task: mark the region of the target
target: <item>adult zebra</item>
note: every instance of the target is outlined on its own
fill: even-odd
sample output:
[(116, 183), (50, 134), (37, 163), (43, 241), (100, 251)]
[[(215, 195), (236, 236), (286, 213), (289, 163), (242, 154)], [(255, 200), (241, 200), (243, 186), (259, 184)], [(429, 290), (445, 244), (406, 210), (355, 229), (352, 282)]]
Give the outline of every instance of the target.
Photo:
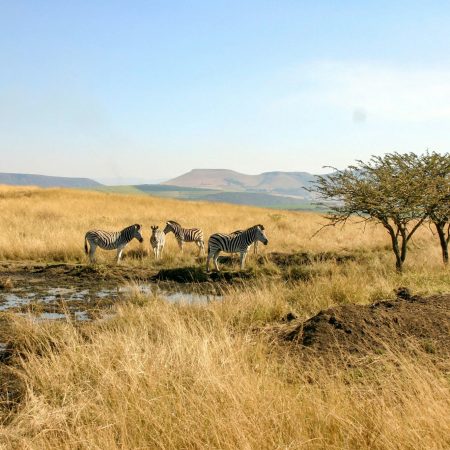
[[(117, 250), (117, 263), (119, 263), (121, 258), (124, 247), (135, 237), (139, 242), (143, 243), (143, 238), (140, 231), (142, 225), (136, 224), (129, 226), (118, 232), (111, 232), (100, 230), (91, 230), (86, 233), (85, 238), (85, 253), (89, 255), (90, 261), (92, 264), (95, 260), (94, 256), (97, 246), (106, 250)], [(90, 247), (88, 250), (88, 242)]]
[[(258, 252), (258, 241), (255, 241), (253, 244), (253, 252), (255, 256)], [(228, 236), (234, 237), (239, 234), (240, 234), (245, 230), (236, 230), (229, 234), (231, 235)]]
[(195, 242), (199, 249), (199, 255), (204, 252), (204, 243), (203, 230), (196, 228), (192, 228), (190, 229), (181, 227), (181, 225), (173, 220), (168, 220), (164, 229), (165, 234), (173, 232), (176, 238), (181, 251), (183, 251), (183, 246), (185, 242)]
[(260, 241), (265, 245), (269, 244), (264, 232), (264, 226), (259, 224), (251, 227), (241, 232), (241, 233), (229, 235), (218, 233), (211, 235), (208, 242), (208, 254), (206, 264), (206, 271), (209, 272), (209, 262), (212, 257), (216, 271), (219, 271), (217, 260), (220, 252), (223, 251), (229, 253), (240, 252), (240, 267), (243, 271), (246, 256), (250, 245), (255, 242)]

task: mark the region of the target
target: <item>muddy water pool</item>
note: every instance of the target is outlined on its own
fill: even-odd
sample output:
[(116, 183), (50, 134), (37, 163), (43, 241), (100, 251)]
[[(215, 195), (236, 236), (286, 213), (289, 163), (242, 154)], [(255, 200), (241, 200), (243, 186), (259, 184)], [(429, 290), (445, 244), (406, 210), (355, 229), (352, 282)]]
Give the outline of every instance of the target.
[(112, 316), (114, 305), (130, 298), (137, 292), (150, 299), (156, 297), (175, 303), (204, 304), (221, 299), (222, 288), (216, 283), (183, 282), (154, 280), (155, 273), (143, 267), (141, 268), (121, 266), (94, 266), (75, 264), (50, 264), (30, 262), (26, 263), (16, 262), (2, 262), (0, 266), (0, 314), (7, 312), (28, 316), (37, 321), (70, 319), (79, 322)]
[(9, 311), (24, 315), (29, 315), (36, 320), (58, 320), (70, 317), (77, 321), (84, 321), (102, 317), (106, 314), (110, 314), (111, 307), (118, 301), (125, 299), (133, 293), (138, 292), (150, 297), (155, 296), (172, 302), (204, 304), (221, 299), (220, 295), (203, 294), (162, 288), (154, 284), (137, 284), (113, 287), (57, 287), (44, 287), (31, 284), (27, 286), (16, 287), (7, 291), (0, 291), (0, 311)]

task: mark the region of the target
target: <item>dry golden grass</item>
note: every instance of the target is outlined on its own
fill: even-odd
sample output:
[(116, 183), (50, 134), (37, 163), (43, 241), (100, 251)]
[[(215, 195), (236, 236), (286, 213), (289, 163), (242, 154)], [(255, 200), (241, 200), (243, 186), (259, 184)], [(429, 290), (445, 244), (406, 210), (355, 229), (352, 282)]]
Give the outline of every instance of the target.
[[(261, 223), (265, 226), (270, 243), (264, 251), (280, 251), (284, 252), (301, 251), (321, 252), (326, 251), (349, 251), (365, 249), (377, 252), (386, 250), (389, 246), (388, 234), (379, 226), (356, 224), (350, 224), (344, 228), (326, 228), (314, 238), (311, 237), (325, 221), (321, 215), (316, 213), (280, 211), (243, 206), (202, 202), (189, 202), (146, 196), (139, 196), (61, 189), (24, 188), (0, 186), (0, 209), (2, 213), (0, 224), (0, 260), (85, 261), (83, 246), (86, 231), (93, 228), (109, 230), (119, 230), (133, 223), (141, 223), (144, 227), (145, 247), (149, 248), (150, 227), (153, 223), (164, 227), (165, 221), (171, 219), (179, 221), (184, 227), (198, 227), (203, 229), (206, 237), (215, 232), (228, 232)], [(427, 258), (426, 264), (439, 265), (439, 248), (430, 231), (424, 228), (416, 236), (413, 246), (422, 259)], [(169, 235), (165, 252), (168, 259), (179, 254), (173, 235)], [(113, 252), (100, 252), (104, 261), (113, 261)], [(194, 244), (187, 246), (187, 254), (195, 254)], [(127, 248), (139, 248), (137, 241), (133, 241)]]
[[(263, 252), (326, 251), (356, 255), (358, 259), (341, 264), (331, 260), (304, 267), (292, 267), (283, 273), (270, 262), (261, 268), (250, 259), (249, 267), (257, 276), (253, 283), (228, 290), (223, 300), (203, 306), (175, 305), (140, 295), (131, 296), (128, 303), (117, 308), (117, 315), (111, 320), (79, 326), (68, 323), (38, 323), (18, 317), (9, 318), (17, 351), (13, 373), (20, 379), (24, 396), (16, 410), (0, 409), (0, 444), (6, 448), (49, 449), (181, 448), (304, 449), (445, 449), (450, 447), (450, 381), (447, 373), (435, 368), (423, 352), (400, 354), (388, 352), (367, 365), (346, 370), (337, 365), (305, 364), (285, 347), (274, 346), (267, 334), (255, 331), (276, 322), (291, 310), (304, 319), (322, 308), (341, 303), (364, 303), (392, 296), (392, 289), (402, 285), (422, 294), (450, 291), (449, 272), (441, 264), (437, 239), (424, 227), (413, 242), (403, 275), (395, 272), (387, 234), (379, 227), (354, 224), (342, 229), (326, 229), (314, 239), (310, 238), (324, 220), (317, 214), (264, 209), (59, 189), (0, 188), (0, 260), (84, 261), (83, 238), (88, 228), (120, 229), (134, 222), (144, 224), (147, 249), (150, 225), (174, 218), (186, 226), (201, 226), (207, 235), (216, 231), (230, 231), (263, 222), (270, 242)], [(194, 247), (181, 257), (171, 235), (163, 262), (156, 264), (151, 256), (140, 261), (124, 260), (124, 266), (144, 265), (153, 268), (197, 264)], [(114, 255), (102, 252), (102, 261), (112, 261)]]
[(0, 441), (8, 448), (52, 449), (57, 448), (109, 449), (122, 448), (251, 448), (444, 449), (450, 446), (450, 407), (449, 380), (429, 363), (426, 355), (420, 353), (410, 356), (387, 354), (364, 368), (346, 370), (314, 364), (305, 366), (294, 355), (270, 345), (262, 334), (237, 329), (230, 321), (231, 309), (237, 314), (251, 305), (230, 301), (225, 316), (220, 309), (171, 305), (154, 299), (138, 306), (132, 304), (120, 308), (115, 319), (87, 328), (82, 334), (70, 324), (37, 324), (15, 319), (15, 330), (23, 356), (18, 372), (26, 388), (25, 398), (16, 413), (4, 418), (5, 423), (0, 430)]

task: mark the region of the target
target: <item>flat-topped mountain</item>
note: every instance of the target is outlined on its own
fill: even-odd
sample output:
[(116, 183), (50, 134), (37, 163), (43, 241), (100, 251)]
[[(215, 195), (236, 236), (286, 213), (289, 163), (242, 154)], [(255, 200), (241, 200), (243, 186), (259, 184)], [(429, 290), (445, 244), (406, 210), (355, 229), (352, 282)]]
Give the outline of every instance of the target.
[(103, 184), (88, 178), (61, 177), (30, 174), (4, 173), (0, 173), (0, 184), (23, 186), (53, 187), (84, 188), (99, 187)]
[(180, 176), (165, 182), (162, 184), (175, 186), (225, 190), (226, 191), (249, 192), (260, 192), (287, 195), (291, 195), (308, 198), (310, 194), (303, 188), (309, 186), (311, 182), (315, 180), (315, 176), (306, 172), (282, 172), (280, 171), (268, 172), (256, 175), (243, 174), (235, 171), (222, 169), (194, 169), (189, 172)]

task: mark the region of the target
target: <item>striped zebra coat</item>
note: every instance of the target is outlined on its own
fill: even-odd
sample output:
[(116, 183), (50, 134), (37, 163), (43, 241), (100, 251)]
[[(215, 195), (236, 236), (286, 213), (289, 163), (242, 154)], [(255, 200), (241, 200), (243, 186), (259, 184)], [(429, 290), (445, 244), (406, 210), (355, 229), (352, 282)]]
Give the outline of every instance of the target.
[[(258, 252), (258, 242), (260, 241), (255, 241), (253, 244), (253, 252), (255, 256)], [(245, 230), (236, 230), (231, 233), (230, 234), (231, 237), (235, 237), (236, 235), (240, 234)]]
[(263, 225), (256, 225), (236, 234), (232, 234), (230, 235), (218, 233), (211, 235), (208, 242), (208, 252), (206, 264), (206, 271), (209, 272), (209, 262), (212, 257), (216, 271), (220, 271), (217, 262), (219, 254), (222, 251), (229, 253), (240, 253), (240, 268), (243, 270), (248, 249), (251, 244), (260, 240), (264, 245), (268, 245), (268, 240), (265, 235)]
[(165, 233), (161, 230), (160, 230), (158, 226), (151, 226), (152, 233), (150, 239), (150, 243), (154, 253), (156, 259), (160, 259), (161, 258), (165, 243)]
[[(100, 230), (91, 230), (86, 233), (85, 238), (85, 253), (89, 255), (90, 261), (92, 264), (95, 260), (94, 256), (97, 247), (106, 250), (117, 250), (117, 263), (119, 263), (122, 255), (122, 252), (126, 245), (135, 237), (141, 244), (143, 240), (140, 230), (142, 225), (136, 224), (129, 226), (118, 232), (111, 232)], [(88, 242), (89, 244), (89, 250), (88, 247)]]
[(199, 249), (199, 255), (204, 252), (204, 241), (203, 232), (201, 229), (195, 228), (187, 229), (189, 228), (184, 228), (178, 223), (171, 220), (166, 222), (166, 225), (163, 231), (165, 234), (173, 232), (180, 248), (181, 252), (183, 251), (183, 247), (185, 242), (195, 242), (195, 243)]

